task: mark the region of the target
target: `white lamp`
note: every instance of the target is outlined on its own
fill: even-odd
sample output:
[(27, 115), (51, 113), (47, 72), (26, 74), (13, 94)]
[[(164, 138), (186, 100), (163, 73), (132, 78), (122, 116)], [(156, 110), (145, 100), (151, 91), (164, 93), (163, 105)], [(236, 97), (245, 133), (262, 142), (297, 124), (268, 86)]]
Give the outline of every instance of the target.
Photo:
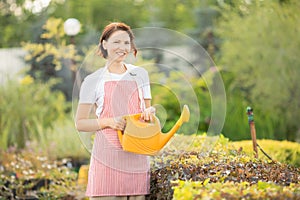
[(71, 18), (67, 19), (64, 23), (64, 29), (65, 33), (69, 36), (74, 36), (78, 34), (80, 30), (81, 26), (80, 22), (76, 19), (74, 18)]

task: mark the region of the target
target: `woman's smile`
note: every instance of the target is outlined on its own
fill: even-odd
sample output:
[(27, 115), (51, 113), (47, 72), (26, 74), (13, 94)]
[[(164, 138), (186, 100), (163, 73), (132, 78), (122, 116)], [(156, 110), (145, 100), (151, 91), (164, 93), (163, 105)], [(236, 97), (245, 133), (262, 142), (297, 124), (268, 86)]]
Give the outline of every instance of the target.
[(121, 31), (121, 30), (113, 33), (107, 41), (105, 41), (104, 46), (106, 49), (108, 53), (108, 60), (114, 60), (123, 61), (131, 50), (131, 43), (130, 38), (127, 32), (125, 31)]

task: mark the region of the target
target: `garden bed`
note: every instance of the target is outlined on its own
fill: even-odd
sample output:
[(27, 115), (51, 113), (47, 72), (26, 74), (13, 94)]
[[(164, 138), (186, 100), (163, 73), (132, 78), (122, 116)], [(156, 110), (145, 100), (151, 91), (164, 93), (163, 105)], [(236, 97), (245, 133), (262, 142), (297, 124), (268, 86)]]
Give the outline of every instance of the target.
[[(187, 146), (184, 150), (168, 148), (161, 154), (151, 159), (151, 194), (147, 195), (147, 199), (217, 199), (300, 199), (300, 168), (294, 165), (287, 163), (277, 161), (276, 156), (273, 157), (274, 162), (262, 157), (258, 159), (256, 159), (241, 148), (237, 147), (221, 135), (210, 151), (199, 151), (201, 144), (205, 139), (205, 136), (176, 136), (172, 143), (177, 147), (176, 142), (180, 142), (182, 146)], [(45, 156), (39, 155), (33, 151), (25, 150), (20, 151), (2, 151), (0, 155), (0, 168), (1, 172), (0, 183), (0, 199), (87, 199), (84, 195), (86, 181), (82, 180), (87, 174), (87, 170), (84, 170), (85, 175), (78, 176), (78, 171), (70, 164), (73, 161), (69, 159), (61, 159), (51, 160)], [(298, 147), (293, 150), (297, 151)], [(300, 145), (295, 143), (297, 147)], [(86, 165), (83, 166), (87, 169)]]

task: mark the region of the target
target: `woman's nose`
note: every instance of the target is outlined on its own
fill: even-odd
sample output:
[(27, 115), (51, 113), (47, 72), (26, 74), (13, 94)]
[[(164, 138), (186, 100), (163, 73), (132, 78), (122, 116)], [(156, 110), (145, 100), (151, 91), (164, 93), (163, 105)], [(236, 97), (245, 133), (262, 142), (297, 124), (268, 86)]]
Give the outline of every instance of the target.
[(122, 43), (122, 44), (119, 45), (119, 49), (123, 50), (126, 51), (124, 50), (129, 51), (130, 49), (130, 45)]

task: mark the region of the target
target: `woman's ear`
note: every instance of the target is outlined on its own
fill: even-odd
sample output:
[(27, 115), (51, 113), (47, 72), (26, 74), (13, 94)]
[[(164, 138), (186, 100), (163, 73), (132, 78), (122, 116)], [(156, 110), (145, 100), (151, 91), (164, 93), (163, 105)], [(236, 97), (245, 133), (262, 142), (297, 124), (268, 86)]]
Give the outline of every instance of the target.
[(107, 44), (106, 40), (103, 40), (102, 42), (102, 46), (104, 50), (108, 49), (106, 47), (106, 42)]

